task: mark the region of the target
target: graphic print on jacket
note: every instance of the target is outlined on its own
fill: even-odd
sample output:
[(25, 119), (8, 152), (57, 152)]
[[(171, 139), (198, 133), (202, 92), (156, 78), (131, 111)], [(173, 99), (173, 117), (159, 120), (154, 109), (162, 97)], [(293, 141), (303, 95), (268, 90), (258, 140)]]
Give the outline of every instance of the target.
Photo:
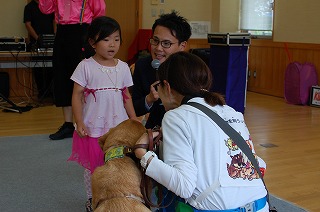
[[(235, 144), (231, 138), (227, 138), (229, 139), (225, 140), (225, 145), (228, 147), (229, 151), (227, 153), (230, 157), (231, 160), (230, 163), (231, 164), (227, 163), (227, 170), (230, 177), (234, 179), (238, 178), (242, 178), (244, 180), (248, 179), (247, 180), (251, 181), (251, 180), (260, 178), (258, 173), (250, 161), (244, 153), (240, 151), (240, 150), (236, 144)], [(246, 140), (246, 142), (251, 150), (252, 150), (252, 146), (251, 145), (252, 141), (250, 137), (249, 136), (249, 140)], [(264, 168), (260, 168), (261, 172), (264, 173)], [(256, 154), (254, 154), (255, 158), (257, 158)]]

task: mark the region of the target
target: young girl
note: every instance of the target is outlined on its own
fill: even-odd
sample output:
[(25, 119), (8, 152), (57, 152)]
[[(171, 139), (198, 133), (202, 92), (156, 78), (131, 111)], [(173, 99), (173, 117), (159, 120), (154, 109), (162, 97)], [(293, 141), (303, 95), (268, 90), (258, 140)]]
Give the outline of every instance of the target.
[(91, 187), (91, 175), (95, 168), (104, 164), (104, 155), (98, 143), (98, 138), (123, 121), (129, 118), (137, 120), (128, 88), (133, 85), (130, 69), (126, 63), (113, 57), (118, 51), (122, 41), (120, 26), (117, 21), (109, 17), (102, 16), (93, 20), (88, 30), (88, 37), (90, 45), (95, 49), (95, 55), (79, 63), (71, 78), (74, 82), (74, 86), (72, 98), (72, 107), (74, 114), (76, 128), (73, 137), (72, 154), (68, 160), (77, 162), (85, 168), (84, 177), (88, 199), (87, 204), (87, 211), (91, 211), (91, 200), (92, 196)]

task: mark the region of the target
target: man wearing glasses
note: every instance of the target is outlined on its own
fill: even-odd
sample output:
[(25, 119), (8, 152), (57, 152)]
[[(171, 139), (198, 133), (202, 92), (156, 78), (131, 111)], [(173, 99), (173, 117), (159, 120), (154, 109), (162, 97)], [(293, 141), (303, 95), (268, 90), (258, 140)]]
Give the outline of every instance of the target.
[(162, 104), (156, 89), (158, 82), (156, 79), (156, 68), (153, 68), (151, 64), (154, 59), (157, 59), (161, 63), (165, 61), (170, 55), (176, 52), (185, 50), (187, 42), (191, 35), (191, 27), (185, 18), (181, 16), (179, 16), (177, 12), (173, 11), (172, 13), (161, 15), (154, 23), (152, 27), (153, 36), (150, 39), (151, 51), (151, 55), (147, 57), (139, 59), (135, 64), (133, 76), (132, 98), (137, 116), (141, 116), (149, 113), (148, 119), (145, 125), (147, 129), (151, 129), (157, 126), (161, 126), (161, 123), (165, 110)]

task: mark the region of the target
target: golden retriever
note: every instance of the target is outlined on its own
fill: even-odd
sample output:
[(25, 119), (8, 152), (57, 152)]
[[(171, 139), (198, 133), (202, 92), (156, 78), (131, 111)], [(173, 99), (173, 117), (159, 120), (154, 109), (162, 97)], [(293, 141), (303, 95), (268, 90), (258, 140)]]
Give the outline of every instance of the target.
[[(130, 156), (125, 156), (121, 158), (114, 158), (109, 160), (102, 166), (97, 168), (92, 175), (92, 188), (93, 200), (92, 205), (95, 212), (146, 212), (151, 210), (145, 206), (143, 202), (143, 196), (141, 193), (140, 185), (141, 181), (141, 173), (135, 161)], [(138, 139), (146, 132), (145, 128), (140, 122), (128, 119), (113, 128), (99, 139), (99, 143), (103, 151), (106, 153), (115, 147), (124, 146), (129, 147), (133, 147)]]

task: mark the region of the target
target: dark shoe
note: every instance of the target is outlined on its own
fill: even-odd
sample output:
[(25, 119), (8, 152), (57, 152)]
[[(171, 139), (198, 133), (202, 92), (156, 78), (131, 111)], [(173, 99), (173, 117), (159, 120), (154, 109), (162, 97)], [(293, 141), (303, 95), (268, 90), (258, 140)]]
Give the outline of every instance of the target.
[(50, 136), (48, 137), (52, 140), (60, 140), (66, 138), (71, 138), (73, 135), (74, 130), (74, 126), (73, 125), (69, 126), (65, 123), (59, 128), (59, 129), (56, 133), (48, 135)]
[(85, 205), (86, 211), (87, 212), (93, 212), (92, 203), (92, 198), (89, 198), (86, 203)]

